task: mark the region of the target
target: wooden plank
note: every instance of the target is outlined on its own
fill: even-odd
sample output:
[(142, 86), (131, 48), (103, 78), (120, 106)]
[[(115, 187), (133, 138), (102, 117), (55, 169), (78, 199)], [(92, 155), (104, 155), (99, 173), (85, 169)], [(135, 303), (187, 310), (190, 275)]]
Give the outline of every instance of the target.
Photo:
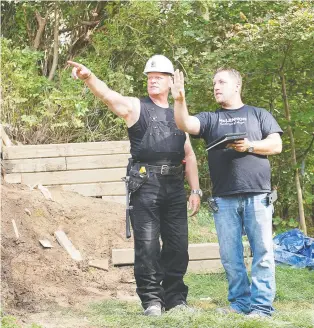
[(65, 157), (59, 157), (57, 158), (47, 158), (29, 159), (7, 160), (3, 160), (3, 164), (5, 169), (7, 173), (19, 173), (34, 172), (38, 172), (59, 171), (66, 170), (66, 162)]
[(20, 236), (19, 233), (16, 223), (14, 219), (12, 219), (12, 223), (16, 238), (17, 239), (19, 239)]
[(115, 265), (132, 265), (134, 262), (134, 249), (132, 248), (128, 249), (112, 249), (112, 264)]
[(125, 186), (124, 182), (119, 182), (98, 183), (88, 184), (82, 184), (62, 185), (60, 186), (63, 190), (68, 191), (76, 192), (84, 196), (106, 196), (125, 195)]
[(99, 260), (90, 260), (89, 262), (89, 266), (93, 267), (107, 271), (109, 270), (109, 263), (108, 259), (101, 259)]
[[(190, 261), (188, 265), (188, 267), (187, 272), (192, 273), (200, 274), (209, 273), (217, 273), (224, 272), (224, 269), (220, 259), (213, 259), (209, 260), (191, 261)], [(247, 271), (251, 271), (252, 258), (249, 258), (248, 264), (246, 265)]]
[[(204, 243), (202, 244), (190, 244), (188, 249), (189, 251), (189, 255), (190, 261), (213, 260), (218, 258), (220, 262), (219, 243)], [(115, 265), (120, 265), (133, 264), (134, 258), (134, 249), (112, 249), (112, 263)], [(246, 250), (250, 248), (248, 243), (244, 243), (245, 250), (244, 254), (246, 254)]]
[(4, 145), (8, 147), (12, 146), (13, 145), (10, 139), (5, 131), (5, 130), (2, 124), (0, 126), (0, 131), (1, 139)]
[(45, 248), (53, 248), (52, 244), (51, 243), (48, 239), (43, 239), (39, 240), (39, 243)]
[(126, 205), (126, 199), (125, 195), (120, 195), (122, 196), (102, 196), (102, 198), (103, 200), (117, 203), (121, 204)]
[(5, 174), (4, 176), (4, 180), (9, 183), (15, 184), (16, 183), (20, 184), (22, 179), (22, 177), (20, 173), (13, 173), (11, 174)]
[[(190, 273), (196, 273), (200, 274), (205, 273), (217, 273), (224, 272), (224, 269), (220, 259), (195, 260), (190, 259), (187, 271)], [(131, 249), (112, 249), (112, 265), (134, 265), (134, 249), (130, 248)], [(249, 258), (249, 262), (245, 264), (247, 268), (250, 272), (251, 268), (252, 258)], [(198, 245), (193, 245), (196, 250)], [(202, 249), (202, 244), (199, 245)], [(244, 260), (247, 262), (247, 259)]]
[(4, 148), (4, 159), (12, 159), (33, 158), (56, 157), (84, 156), (91, 155), (119, 154), (129, 154), (130, 150), (130, 145), (129, 141), (111, 141), (107, 142), (95, 142), (81, 143), (59, 144), (30, 145), (17, 146)]
[(72, 243), (68, 238), (64, 232), (65, 231), (60, 230), (58, 231), (56, 231), (55, 234), (56, 238), (59, 243), (68, 253), (71, 257), (73, 259), (77, 261), (81, 261), (82, 259), (80, 252), (74, 247)]
[(106, 168), (115, 168), (122, 167), (126, 168), (128, 163), (128, 159), (130, 156), (130, 154), (112, 154), (110, 155), (85, 156), (69, 157), (66, 158), (67, 166), (67, 170), (89, 169)]
[(217, 273), (224, 272), (224, 270), (220, 259), (212, 259), (210, 260), (209, 260), (189, 261), (187, 272), (192, 273), (197, 273), (201, 274), (208, 273)]
[(22, 179), (21, 183), (33, 185), (38, 184), (47, 185), (70, 184), (89, 183), (106, 182), (121, 181), (121, 177), (125, 176), (125, 168), (117, 168), (115, 169), (104, 169), (86, 170), (70, 171), (48, 172), (26, 173), (22, 173)]
[[(207, 259), (219, 259), (220, 257), (219, 251), (219, 247), (218, 243), (206, 243), (202, 244), (189, 244), (189, 255), (190, 261), (196, 260)], [(123, 265), (128, 264), (132, 264), (133, 258), (133, 253), (134, 253), (133, 249), (112, 249), (112, 259), (114, 266), (119, 264)]]
[(201, 244), (190, 244), (189, 247), (189, 255), (190, 261), (193, 260), (214, 259), (220, 259), (219, 247), (219, 243), (205, 243)]
[[(201, 260), (216, 259), (220, 259), (219, 247), (219, 243), (204, 243), (200, 244), (190, 244), (189, 247), (189, 256), (190, 260)], [(244, 251), (245, 257), (247, 253), (250, 253), (250, 247), (248, 242), (243, 242)]]

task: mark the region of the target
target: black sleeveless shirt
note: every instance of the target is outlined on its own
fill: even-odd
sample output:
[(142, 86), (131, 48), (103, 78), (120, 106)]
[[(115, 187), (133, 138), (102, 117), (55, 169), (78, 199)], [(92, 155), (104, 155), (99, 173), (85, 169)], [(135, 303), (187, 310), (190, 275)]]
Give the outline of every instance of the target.
[(185, 133), (177, 128), (174, 119), (174, 112), (172, 108), (163, 108), (158, 106), (148, 97), (140, 99), (140, 116), (138, 121), (128, 129), (128, 133), (131, 146), (131, 154), (133, 159), (138, 162), (147, 163), (153, 165), (159, 165), (166, 164), (177, 165), (181, 163), (185, 156), (184, 147), (186, 137)]

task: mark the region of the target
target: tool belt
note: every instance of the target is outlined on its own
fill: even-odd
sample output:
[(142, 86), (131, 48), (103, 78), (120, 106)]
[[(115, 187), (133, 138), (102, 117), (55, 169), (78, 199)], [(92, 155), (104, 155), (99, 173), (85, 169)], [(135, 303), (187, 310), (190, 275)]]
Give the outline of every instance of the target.
[(146, 183), (149, 178), (149, 173), (153, 173), (160, 174), (164, 176), (177, 175), (183, 175), (183, 164), (177, 166), (171, 165), (166, 165), (168, 164), (157, 166), (159, 165), (150, 165), (145, 163), (135, 162), (130, 157), (127, 172), (128, 177), (129, 175), (128, 184), (128, 191), (132, 193), (136, 191), (145, 183)]
[(164, 175), (179, 175), (183, 173), (183, 165), (176, 166), (162, 165), (160, 166), (148, 165), (148, 168), (149, 172)]

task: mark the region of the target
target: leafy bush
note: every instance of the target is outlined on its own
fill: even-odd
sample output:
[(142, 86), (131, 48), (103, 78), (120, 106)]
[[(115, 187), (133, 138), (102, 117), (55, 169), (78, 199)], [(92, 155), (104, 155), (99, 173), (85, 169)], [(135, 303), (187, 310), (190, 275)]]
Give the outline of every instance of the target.
[[(69, 142), (110, 140), (124, 139), (126, 135), (125, 126), (123, 120), (107, 110), (105, 106), (93, 96), (88, 89), (82, 87), (82, 83), (71, 79), (69, 71), (61, 71), (56, 82), (51, 82), (40, 73), (38, 64), (42, 58), (42, 53), (34, 51), (29, 48), (22, 49), (13, 46), (11, 41), (1, 38), (2, 56), (2, 122), (8, 126), (10, 136), (24, 144), (60, 143)], [(122, 75), (115, 73), (112, 79), (114, 81), (122, 79)]]

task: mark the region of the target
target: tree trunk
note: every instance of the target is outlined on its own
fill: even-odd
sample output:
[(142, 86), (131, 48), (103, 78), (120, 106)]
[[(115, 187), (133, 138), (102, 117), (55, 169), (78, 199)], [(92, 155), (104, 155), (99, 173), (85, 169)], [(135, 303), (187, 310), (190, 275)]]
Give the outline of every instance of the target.
[(295, 168), (295, 181), (297, 192), (298, 203), (299, 211), (300, 226), (304, 233), (307, 234), (307, 229), (305, 219), (303, 203), (302, 189), (301, 186), (299, 174), (299, 169), (297, 168), (297, 164), (295, 144), (293, 132), (290, 124), (291, 120), (290, 110), (287, 96), (285, 76), (283, 70), (280, 71), (280, 76), (282, 87), (282, 95), (284, 104), (285, 114), (286, 118), (288, 122), (288, 133), (290, 140), (291, 148), (292, 164)]
[(57, 67), (58, 63), (59, 45), (59, 20), (58, 7), (56, 2), (55, 5), (55, 15), (54, 34), (54, 43), (53, 60), (51, 69), (49, 75), (48, 80), (53, 80)]
[(45, 18), (42, 18), (39, 13), (40, 12), (36, 11), (35, 14), (38, 24), (39, 27), (38, 28), (33, 44), (33, 47), (36, 51), (39, 47), (40, 43), (45, 27), (45, 26), (47, 22), (47, 15), (49, 14), (46, 14)]

